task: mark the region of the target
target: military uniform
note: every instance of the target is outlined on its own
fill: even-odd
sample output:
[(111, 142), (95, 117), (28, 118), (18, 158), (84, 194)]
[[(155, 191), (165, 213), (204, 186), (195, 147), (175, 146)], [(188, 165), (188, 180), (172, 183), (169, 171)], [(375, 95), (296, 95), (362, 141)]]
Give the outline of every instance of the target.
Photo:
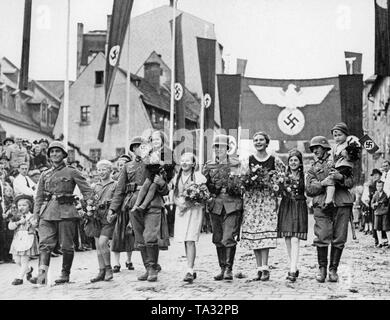
[[(156, 194), (144, 213), (137, 211), (130, 212), (130, 219), (134, 232), (136, 247), (140, 250), (144, 265), (147, 271), (143, 276), (139, 277), (139, 280), (143, 280), (156, 281), (148, 279), (150, 272), (156, 280), (159, 250), (158, 243), (159, 239), (162, 237), (161, 233), (162, 209), (164, 204), (161, 196), (168, 195), (168, 188), (166, 183), (162, 188), (158, 188)], [(139, 192), (146, 178), (146, 166), (139, 157), (125, 165), (120, 174), (116, 190), (110, 206), (110, 210), (117, 212), (121, 210), (128, 213), (135, 203)]]
[(92, 225), (94, 229), (90, 231), (92, 232), (86, 235), (96, 237), (103, 235), (110, 239), (111, 239), (115, 225), (114, 222), (107, 222), (107, 216), (108, 210), (110, 206), (112, 198), (113, 198), (117, 184), (117, 182), (113, 180), (103, 185), (100, 181), (94, 186), (94, 197), (96, 209), (96, 214), (91, 217), (87, 217), (86, 230), (89, 230), (88, 225)]
[[(331, 168), (329, 160), (329, 153), (326, 151), (321, 159), (317, 159), (308, 171), (306, 178), (306, 192), (309, 197), (313, 197), (313, 204), (315, 224), (314, 227), (315, 238), (313, 244), (317, 247), (318, 261), (320, 272), (317, 278), (318, 282), (324, 282), (326, 277), (326, 270), (328, 263), (328, 248), (331, 244), (330, 262), (329, 267), (330, 274), (329, 279), (337, 281), (338, 277), (336, 272), (347, 237), (349, 218), (352, 213), (353, 197), (349, 190), (353, 185), (353, 176), (343, 176), (342, 181), (336, 181), (335, 187), (336, 187), (334, 198), (335, 207), (332, 211), (327, 210), (323, 210), (326, 196), (326, 187), (320, 183), (329, 175)], [(310, 147), (311, 149), (316, 146), (322, 146), (329, 151), (330, 147), (325, 137), (313, 137)]]
[(236, 248), (237, 240), (239, 233), (241, 223), (243, 203), (240, 195), (233, 195), (229, 194), (228, 185), (229, 176), (233, 170), (238, 170), (240, 163), (236, 157), (229, 157), (226, 163), (220, 163), (217, 161), (210, 161), (206, 162), (203, 173), (207, 180), (206, 184), (212, 196), (212, 200), (209, 202), (208, 207), (213, 233), (212, 240), (216, 247), (220, 268), (221, 266), (221, 274), (215, 277), (216, 280), (222, 280), (225, 270), (232, 270)]
[(86, 180), (78, 170), (72, 167), (67, 167), (64, 161), (57, 167), (53, 167), (43, 173), (39, 181), (37, 191), (34, 208), (34, 215), (39, 223), (38, 227), (40, 256), (39, 261), (40, 271), (47, 271), (50, 261), (50, 256), (56, 245), (58, 240), (63, 254), (62, 276), (69, 277), (74, 255), (74, 238), (77, 222), (80, 217), (75, 207), (73, 192), (77, 184), (85, 200), (92, 199), (93, 192)]

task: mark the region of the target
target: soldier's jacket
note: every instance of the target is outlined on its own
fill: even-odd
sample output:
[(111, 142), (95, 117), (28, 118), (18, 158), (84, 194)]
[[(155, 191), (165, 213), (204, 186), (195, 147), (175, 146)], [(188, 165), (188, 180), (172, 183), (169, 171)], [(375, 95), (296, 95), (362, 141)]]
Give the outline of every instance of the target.
[[(116, 189), (109, 209), (115, 212), (131, 209), (136, 200), (139, 190), (146, 179), (146, 166), (141, 159), (137, 158), (128, 163), (126, 163), (120, 173)], [(164, 204), (162, 197), (163, 196), (168, 194), (168, 188), (166, 183), (162, 188), (158, 188), (154, 198), (149, 205), (147, 209), (148, 212), (153, 211), (160, 211)]]
[[(328, 177), (330, 171), (332, 167), (329, 162), (329, 154), (327, 154), (321, 159), (317, 159), (307, 172), (305, 185), (306, 187), (306, 192), (309, 197), (313, 197), (313, 207), (323, 206), (325, 201), (326, 195), (326, 187), (321, 185), (321, 181)], [(352, 195), (349, 191), (353, 186), (353, 176), (348, 176), (343, 175), (344, 177), (343, 181), (335, 183), (335, 188), (336, 186), (335, 192), (334, 199), (336, 207), (352, 206), (354, 201)]]
[(207, 161), (202, 172), (207, 180), (206, 184), (211, 194), (215, 195), (215, 196), (208, 206), (209, 210), (213, 213), (219, 215), (222, 213), (223, 207), (227, 214), (232, 213), (236, 211), (242, 210), (243, 204), (241, 196), (235, 196), (229, 195), (226, 191), (228, 183), (228, 178), (232, 170), (236, 170), (240, 167), (240, 163), (237, 157), (229, 157), (228, 162), (226, 163), (220, 163), (213, 161)]
[(64, 162), (56, 168), (54, 167), (42, 173), (38, 185), (34, 208), (34, 216), (37, 218), (39, 214), (41, 220), (42, 219), (51, 221), (56, 220), (78, 218), (80, 217), (75, 207), (74, 203), (63, 203), (58, 201), (58, 197), (65, 196), (72, 196), (76, 185), (78, 186), (85, 200), (93, 199), (93, 191), (86, 180), (78, 170), (72, 167), (68, 166)]
[(106, 219), (109, 207), (110, 207), (111, 202), (114, 195), (117, 184), (117, 182), (113, 180), (105, 184), (101, 182), (97, 183), (94, 188), (94, 194), (95, 204), (97, 212), (97, 219), (98, 217), (101, 221), (102, 220)]

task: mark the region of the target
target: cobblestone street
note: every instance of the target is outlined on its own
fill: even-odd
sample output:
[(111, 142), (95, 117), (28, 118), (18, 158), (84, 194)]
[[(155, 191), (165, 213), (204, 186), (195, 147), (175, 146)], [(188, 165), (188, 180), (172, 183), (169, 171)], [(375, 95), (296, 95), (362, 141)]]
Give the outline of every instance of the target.
[[(317, 270), (315, 248), (311, 245), (313, 237), (313, 219), (310, 215), (310, 228), (308, 241), (301, 243), (300, 276), (294, 284), (288, 283), (285, 279), (288, 270), (287, 257), (284, 241), (278, 239), (278, 248), (272, 251), (270, 257), (271, 278), (269, 282), (251, 281), (256, 272), (254, 255), (250, 252), (238, 247), (234, 270), (235, 275), (241, 272), (245, 277), (237, 278), (230, 282), (213, 280), (213, 275), (219, 270), (215, 249), (211, 242), (211, 234), (202, 234), (197, 250), (198, 254), (195, 267), (198, 276), (192, 285), (182, 282), (186, 268), (183, 245), (172, 242), (169, 250), (160, 252), (160, 263), (163, 269), (159, 276), (158, 282), (152, 283), (137, 281), (137, 275), (144, 271), (139, 252), (133, 253), (134, 272), (124, 269), (124, 254), (121, 258), (122, 269), (111, 282), (90, 283), (89, 279), (97, 273), (96, 251), (76, 253), (71, 278), (71, 283), (60, 286), (37, 287), (25, 281), (22, 286), (11, 286), (16, 273), (15, 264), (0, 264), (0, 299), (63, 299), (67, 300), (72, 299), (184, 299), (258, 299), (262, 300), (297, 299), (390, 299), (389, 249), (374, 248), (372, 237), (357, 232), (358, 240), (352, 241), (351, 234), (339, 268), (339, 283), (317, 283), (314, 278)], [(62, 257), (52, 259), (48, 280), (53, 284), (60, 271)], [(34, 275), (37, 269), (37, 260), (33, 260)]]

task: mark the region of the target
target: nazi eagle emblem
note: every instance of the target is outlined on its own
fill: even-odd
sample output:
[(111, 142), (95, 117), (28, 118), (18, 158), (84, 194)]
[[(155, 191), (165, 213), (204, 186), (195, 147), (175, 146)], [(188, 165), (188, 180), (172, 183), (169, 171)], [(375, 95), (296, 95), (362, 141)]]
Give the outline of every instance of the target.
[(299, 134), (303, 130), (305, 123), (305, 119), (303, 113), (297, 108), (302, 108), (308, 105), (317, 105), (322, 103), (322, 102), (334, 87), (334, 85), (313, 86), (307, 87), (302, 87), (298, 88), (295, 84), (290, 83), (285, 91), (282, 87), (276, 87), (253, 85), (249, 85), (249, 87), (263, 105), (276, 105), (283, 108), (278, 117), (278, 126), (283, 133), (291, 136)]

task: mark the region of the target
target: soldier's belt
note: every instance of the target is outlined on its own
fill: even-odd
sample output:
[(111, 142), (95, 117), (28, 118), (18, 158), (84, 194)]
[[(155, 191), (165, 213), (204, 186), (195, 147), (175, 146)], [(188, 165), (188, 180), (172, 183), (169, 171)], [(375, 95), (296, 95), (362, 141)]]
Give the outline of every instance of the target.
[(103, 203), (98, 205), (98, 209), (108, 209), (111, 203), (111, 201), (107, 201)]
[(142, 186), (140, 186), (135, 183), (129, 183), (128, 185), (127, 183), (126, 189), (126, 193), (134, 192), (136, 191), (140, 191)]
[(75, 196), (73, 195), (57, 195), (53, 194), (53, 195), (48, 194), (44, 196), (44, 200), (47, 201), (54, 200), (58, 201), (59, 204), (74, 204), (75, 200)]
[(137, 189), (137, 184), (135, 183), (128, 183), (126, 186), (126, 193), (135, 192)]

